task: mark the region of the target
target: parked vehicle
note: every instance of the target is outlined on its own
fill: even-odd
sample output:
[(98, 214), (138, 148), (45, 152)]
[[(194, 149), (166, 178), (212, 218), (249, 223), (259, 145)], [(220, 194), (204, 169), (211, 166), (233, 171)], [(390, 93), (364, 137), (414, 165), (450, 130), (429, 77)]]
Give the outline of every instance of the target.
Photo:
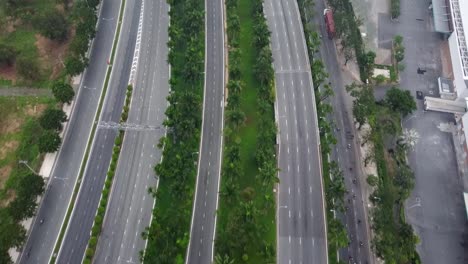
[(335, 36), (335, 26), (333, 17), (333, 13), (331, 9), (327, 8), (328, 9), (324, 9), (324, 18), (329, 39), (333, 39)]

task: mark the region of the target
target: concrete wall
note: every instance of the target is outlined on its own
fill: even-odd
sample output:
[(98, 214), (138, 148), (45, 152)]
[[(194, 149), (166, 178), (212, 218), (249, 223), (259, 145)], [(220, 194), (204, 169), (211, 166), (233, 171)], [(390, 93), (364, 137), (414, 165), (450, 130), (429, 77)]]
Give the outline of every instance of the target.
[(466, 100), (463, 98), (468, 97), (468, 90), (467, 86), (463, 77), (463, 73), (461, 61), (457, 39), (457, 35), (454, 31), (449, 38), (448, 43), (449, 41), (449, 46), (453, 72), (454, 78), (454, 88), (457, 94), (458, 100)]

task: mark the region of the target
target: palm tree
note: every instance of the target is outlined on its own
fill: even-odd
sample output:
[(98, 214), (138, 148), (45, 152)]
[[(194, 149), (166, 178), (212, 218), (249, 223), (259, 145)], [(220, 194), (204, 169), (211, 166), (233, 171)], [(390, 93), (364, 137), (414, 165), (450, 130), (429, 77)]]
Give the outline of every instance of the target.
[(222, 256), (218, 255), (216, 255), (214, 259), (214, 260), (213, 264), (235, 264), (234, 259), (232, 259), (227, 255)]

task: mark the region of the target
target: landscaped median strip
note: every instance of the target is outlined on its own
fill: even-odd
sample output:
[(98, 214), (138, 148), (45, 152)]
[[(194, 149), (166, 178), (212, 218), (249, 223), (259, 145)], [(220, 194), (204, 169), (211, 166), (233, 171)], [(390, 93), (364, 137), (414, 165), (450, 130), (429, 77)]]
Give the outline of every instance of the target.
[[(121, 148), (125, 132), (121, 130), (115, 140), (113, 150), (111, 162), (107, 173), (105, 182), (104, 187), (101, 194), (99, 205), (92, 227), (91, 234), (86, 251), (85, 258), (83, 262), (84, 264), (91, 263), (94, 256), (95, 251), (101, 230), (108, 202), (111, 187), (121, 150)], [(133, 87), (130, 85), (128, 85), (127, 89), (125, 102), (121, 116), (121, 123), (126, 122), (128, 117), (131, 98)]]
[(106, 72), (106, 76), (105, 80), (99, 101), (97, 112), (96, 112), (91, 132), (86, 147), (85, 154), (82, 161), (78, 177), (73, 190), (73, 194), (63, 223), (50, 260), (50, 263), (55, 263), (58, 251), (60, 250), (61, 244), (72, 212), (75, 204), (74, 202), (78, 194), (79, 189), (82, 177), (83, 177), (84, 171), (89, 155), (92, 141), (94, 137), (96, 131), (97, 125), (102, 109), (102, 107), (110, 78), (112, 68), (112, 64), (115, 54), (115, 49), (116, 49), (120, 33), (121, 25), (123, 18), (123, 14), (125, 7), (126, 0), (122, 0), (120, 8), (118, 21), (113, 43), (110, 61)]
[(263, 12), (262, 0), (226, 0), (227, 17), (227, 31), (229, 46), (229, 80), (227, 86), (229, 94), (226, 107), (224, 138), (224, 150), (218, 219), (215, 247), (215, 263), (275, 263), (275, 249), (276, 241), (275, 202), (273, 190), (278, 181), (275, 151), (276, 128), (274, 116), (274, 72), (272, 66), (272, 54), (270, 48), (270, 35)]

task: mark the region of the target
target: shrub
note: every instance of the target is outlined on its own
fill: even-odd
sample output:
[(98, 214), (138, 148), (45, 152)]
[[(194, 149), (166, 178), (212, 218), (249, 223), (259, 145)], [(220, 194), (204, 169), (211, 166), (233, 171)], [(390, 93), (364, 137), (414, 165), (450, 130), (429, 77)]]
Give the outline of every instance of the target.
[(17, 73), (23, 77), (24, 79), (34, 81), (38, 80), (40, 76), (40, 70), (38, 64), (37, 59), (23, 56), (20, 56), (16, 61), (16, 67)]
[(68, 23), (64, 16), (56, 9), (53, 9), (41, 15), (40, 15), (34, 19), (34, 26), (43, 36), (53, 40), (62, 41), (67, 38), (68, 30)]
[(4, 43), (0, 43), (0, 66), (5, 65), (10, 66), (14, 63), (16, 56), (16, 51), (14, 47)]
[(91, 256), (92, 258), (94, 254), (94, 250), (91, 248), (87, 248), (86, 252), (86, 256), (91, 258)]
[(377, 186), (378, 182), (379, 181), (377, 176), (373, 175), (368, 175), (367, 180), (366, 178), (367, 183), (371, 186)]
[(400, 0), (391, 0), (391, 15), (392, 19), (398, 18), (400, 15)]
[(97, 242), (97, 238), (96, 236), (92, 236), (89, 240), (89, 247), (94, 248), (96, 246)]

